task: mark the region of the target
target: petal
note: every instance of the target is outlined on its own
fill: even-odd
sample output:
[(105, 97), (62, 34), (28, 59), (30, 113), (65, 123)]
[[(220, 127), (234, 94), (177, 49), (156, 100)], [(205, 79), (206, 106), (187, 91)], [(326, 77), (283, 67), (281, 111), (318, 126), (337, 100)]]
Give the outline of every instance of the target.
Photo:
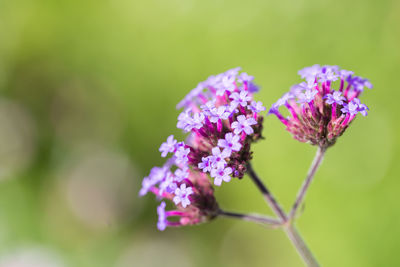
[(254, 133), (254, 131), (252, 127), (248, 126), (244, 128), (245, 133), (248, 135), (250, 135)]
[(226, 182), (230, 182), (231, 181), (231, 177), (228, 175), (226, 175), (221, 178)]
[(246, 119), (247, 118), (243, 115), (241, 115), (237, 117), (237, 121), (242, 124), (243, 124), (243, 123)]
[(227, 176), (228, 175), (232, 173), (232, 168), (229, 167), (225, 169), (224, 172)]
[(173, 198), (173, 201), (175, 204), (176, 205), (180, 203), (181, 201), (180, 197), (176, 196)]
[(221, 186), (222, 183), (222, 179), (220, 178), (215, 178), (214, 181), (214, 185), (219, 186)]

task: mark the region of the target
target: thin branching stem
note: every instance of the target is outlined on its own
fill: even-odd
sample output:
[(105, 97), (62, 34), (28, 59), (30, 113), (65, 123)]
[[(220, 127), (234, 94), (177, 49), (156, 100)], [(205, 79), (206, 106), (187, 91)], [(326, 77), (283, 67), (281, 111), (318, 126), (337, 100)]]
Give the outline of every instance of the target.
[(276, 226), (280, 226), (281, 222), (278, 220), (274, 218), (257, 214), (245, 214), (220, 210), (218, 214), (225, 217), (239, 219), (243, 220), (257, 223), (265, 225)]
[(305, 242), (293, 224), (288, 224), (284, 226), (284, 230), (288, 237), (291, 241), (293, 245), (296, 249), (298, 253), (308, 267), (319, 267), (319, 265), (316, 259), (309, 248), (307, 246)]
[(298, 193), (289, 215), (289, 220), (292, 221), (295, 217), (298, 210), (304, 200), (305, 196), (318, 168), (321, 164), (326, 150), (326, 148), (319, 147), (312, 163), (308, 172), (307, 176), (302, 185)]
[(284, 211), (278, 203), (276, 199), (272, 194), (267, 188), (258, 176), (252, 167), (252, 166), (249, 162), (247, 166), (247, 171), (250, 177), (258, 188), (262, 194), (265, 200), (269, 205), (274, 212), (280, 219), (283, 223), (287, 221), (287, 217)]
[(250, 163), (247, 166), (247, 170), (249, 175), (264, 197), (266, 201), (274, 212), (277, 215), (281, 222), (282, 227), (298, 253), (301, 257), (305, 264), (309, 267), (318, 267), (319, 265), (317, 261), (297, 230), (293, 224), (288, 219), (287, 215), (276, 200), (276, 199), (271, 193), (258, 176), (255, 172)]

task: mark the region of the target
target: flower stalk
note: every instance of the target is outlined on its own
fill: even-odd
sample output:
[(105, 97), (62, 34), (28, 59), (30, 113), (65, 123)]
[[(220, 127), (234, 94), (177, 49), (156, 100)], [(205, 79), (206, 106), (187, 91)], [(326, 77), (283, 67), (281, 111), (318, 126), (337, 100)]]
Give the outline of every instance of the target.
[(299, 233), (296, 229), (293, 224), (288, 224), (283, 228), (288, 237), (291, 241), (293, 245), (296, 249), (298, 253), (308, 267), (316, 267), (320, 266), (317, 261), (315, 257), (313, 255), (310, 249), (309, 249)]
[(279, 204), (276, 199), (272, 194), (267, 188), (258, 176), (252, 167), (250, 161), (247, 165), (247, 171), (250, 177), (262, 194), (265, 200), (274, 212), (280, 219), (282, 224), (286, 222), (287, 221), (287, 217), (284, 211)]
[(318, 147), (318, 149), (307, 175), (297, 195), (296, 199), (290, 212), (288, 217), (289, 221), (293, 221), (299, 208), (304, 200), (305, 196), (310, 185), (316, 173), (316, 172), (321, 164), (325, 154), (326, 150), (326, 148), (322, 147)]
[(218, 215), (229, 218), (238, 219), (258, 223), (264, 225), (276, 226), (280, 226), (281, 224), (280, 220), (267, 216), (260, 215), (256, 214), (245, 214), (220, 210), (219, 211)]
[[(271, 193), (258, 176), (252, 167), (250, 163), (246, 166), (248, 167), (247, 171), (252, 180), (259, 189), (263, 195), (266, 201), (274, 212), (280, 219), (281, 225), (283, 229), (292, 243), (298, 253), (301, 257), (305, 264), (309, 267), (318, 267), (319, 265), (317, 261), (301, 236), (293, 224), (289, 219), (284, 211)], [(313, 175), (314, 177), (315, 170)]]

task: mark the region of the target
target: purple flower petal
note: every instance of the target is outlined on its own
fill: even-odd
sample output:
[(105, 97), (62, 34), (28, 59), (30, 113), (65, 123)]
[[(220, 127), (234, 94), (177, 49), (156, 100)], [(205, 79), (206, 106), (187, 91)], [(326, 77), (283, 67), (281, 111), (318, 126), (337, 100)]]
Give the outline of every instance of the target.
[(175, 144), (176, 146), (177, 141), (175, 140), (173, 135), (171, 135), (167, 138), (167, 142), (165, 142), (160, 146), (159, 150), (162, 154), (161, 155), (162, 157), (166, 157), (168, 153), (173, 153), (175, 149)]

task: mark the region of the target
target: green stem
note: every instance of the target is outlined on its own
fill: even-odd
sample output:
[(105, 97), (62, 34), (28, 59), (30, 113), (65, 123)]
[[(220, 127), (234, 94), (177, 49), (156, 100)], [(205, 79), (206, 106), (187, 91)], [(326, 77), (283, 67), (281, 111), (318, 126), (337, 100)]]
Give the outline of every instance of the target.
[(267, 188), (255, 172), (250, 163), (247, 166), (248, 173), (252, 180), (258, 188), (263, 195), (266, 201), (274, 212), (279, 218), (285, 232), (300, 256), (304, 262), (308, 267), (318, 267), (319, 265), (317, 261), (308, 247), (292, 223), (288, 218), (286, 214), (270, 191)]
[(305, 196), (318, 168), (321, 164), (326, 150), (327, 149), (319, 147), (312, 163), (308, 172), (307, 176), (300, 189), (296, 198), (296, 200), (289, 215), (289, 220), (292, 221), (295, 217), (298, 210), (298, 209), (304, 200)]
[(245, 214), (220, 210), (219, 211), (218, 215), (230, 218), (234, 218), (243, 220), (257, 223), (265, 225), (277, 226), (281, 226), (281, 222), (277, 219), (266, 216), (255, 214)]

